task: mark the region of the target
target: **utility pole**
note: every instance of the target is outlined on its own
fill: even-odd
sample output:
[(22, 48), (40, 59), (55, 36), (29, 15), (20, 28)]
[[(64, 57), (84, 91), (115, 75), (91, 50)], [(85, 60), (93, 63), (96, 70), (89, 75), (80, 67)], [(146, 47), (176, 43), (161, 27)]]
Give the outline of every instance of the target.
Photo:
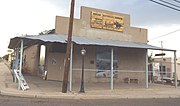
[(64, 71), (63, 83), (62, 88), (62, 93), (67, 93), (68, 78), (70, 66), (70, 54), (71, 46), (72, 38), (73, 26), (74, 12), (74, 8), (75, 0), (71, 0), (71, 5), (70, 16), (69, 23), (68, 38), (66, 50), (66, 59)]
[[(163, 41), (160, 41), (161, 45), (161, 48), (163, 48)], [(160, 53), (163, 53), (163, 49), (162, 52)]]
[[(165, 53), (164, 54), (162, 49), (161, 54), (162, 54), (161, 61), (160, 66), (161, 64), (161, 70), (160, 68), (161, 73), (161, 77), (162, 79), (164, 75), (167, 75), (166, 70), (165, 68), (164, 70), (164, 58), (163, 57)], [(161, 47), (163, 50), (163, 41), (161, 41)]]

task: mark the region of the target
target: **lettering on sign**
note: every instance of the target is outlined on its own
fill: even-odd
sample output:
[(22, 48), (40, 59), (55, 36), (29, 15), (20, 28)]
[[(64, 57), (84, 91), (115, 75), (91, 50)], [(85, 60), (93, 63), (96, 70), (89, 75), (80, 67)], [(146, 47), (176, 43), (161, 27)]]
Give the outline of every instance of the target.
[(103, 22), (102, 18), (102, 14), (97, 12), (92, 12), (91, 15), (91, 27), (96, 28), (102, 28), (102, 24)]
[(114, 29), (114, 17), (110, 15), (106, 14), (103, 14), (103, 29), (112, 30)]

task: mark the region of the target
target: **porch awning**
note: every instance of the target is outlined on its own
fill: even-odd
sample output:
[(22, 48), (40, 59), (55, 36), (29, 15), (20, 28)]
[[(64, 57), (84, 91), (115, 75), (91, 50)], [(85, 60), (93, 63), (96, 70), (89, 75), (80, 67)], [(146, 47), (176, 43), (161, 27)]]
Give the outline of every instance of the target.
[[(72, 41), (77, 44), (82, 45), (93, 45), (110, 46), (118, 47), (135, 48), (144, 49), (161, 50), (170, 51), (174, 51), (176, 50), (167, 49), (154, 46), (143, 43), (138, 43), (128, 42), (113, 40), (98, 39), (90, 38), (79, 36), (73, 36)], [(59, 34), (50, 34), (46, 35), (38, 35), (24, 36), (12, 38), (10, 41), (8, 48), (12, 49), (17, 48), (22, 38), (24, 41), (24, 46), (30, 46), (35, 44), (48, 42), (52, 42), (67, 43), (67, 35)]]

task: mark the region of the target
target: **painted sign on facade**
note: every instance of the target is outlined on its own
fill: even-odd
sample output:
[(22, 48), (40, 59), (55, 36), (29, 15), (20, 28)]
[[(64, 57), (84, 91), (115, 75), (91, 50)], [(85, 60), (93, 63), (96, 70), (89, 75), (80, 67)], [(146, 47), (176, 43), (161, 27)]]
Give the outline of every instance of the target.
[(124, 28), (124, 20), (122, 16), (117, 16), (103, 13), (95, 12), (91, 12), (91, 27), (94, 28), (106, 29), (109, 30), (120, 31), (122, 32)]

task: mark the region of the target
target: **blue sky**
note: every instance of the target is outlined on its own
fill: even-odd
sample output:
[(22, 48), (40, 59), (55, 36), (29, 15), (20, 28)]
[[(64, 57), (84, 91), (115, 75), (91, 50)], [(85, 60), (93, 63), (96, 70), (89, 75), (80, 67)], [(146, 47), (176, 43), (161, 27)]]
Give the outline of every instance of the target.
[[(68, 17), (70, 8), (70, 0), (0, 0), (0, 11), (1, 15), (0, 26), (0, 35), (1, 39), (0, 46), (1, 44), (0, 51), (0, 56), (4, 55), (7, 51), (7, 47), (10, 38), (23, 34), (37, 34), (43, 30), (52, 29), (55, 27), (55, 17), (56, 15)], [(130, 14), (131, 18), (131, 26), (146, 28), (148, 29), (148, 35), (149, 39), (168, 33), (175, 30), (180, 29), (180, 12), (158, 5), (153, 3), (148, 0), (76, 0), (75, 9), (75, 17), (79, 19), (80, 13), (80, 6), (84, 6), (98, 8), (121, 13)], [(180, 31), (162, 38), (156, 39), (149, 43), (160, 47), (160, 41), (164, 41), (163, 46), (167, 48), (180, 50), (180, 47), (178, 47), (179, 39)], [(180, 4), (176, 4), (180, 6)], [(168, 0), (166, 1), (172, 1)]]

